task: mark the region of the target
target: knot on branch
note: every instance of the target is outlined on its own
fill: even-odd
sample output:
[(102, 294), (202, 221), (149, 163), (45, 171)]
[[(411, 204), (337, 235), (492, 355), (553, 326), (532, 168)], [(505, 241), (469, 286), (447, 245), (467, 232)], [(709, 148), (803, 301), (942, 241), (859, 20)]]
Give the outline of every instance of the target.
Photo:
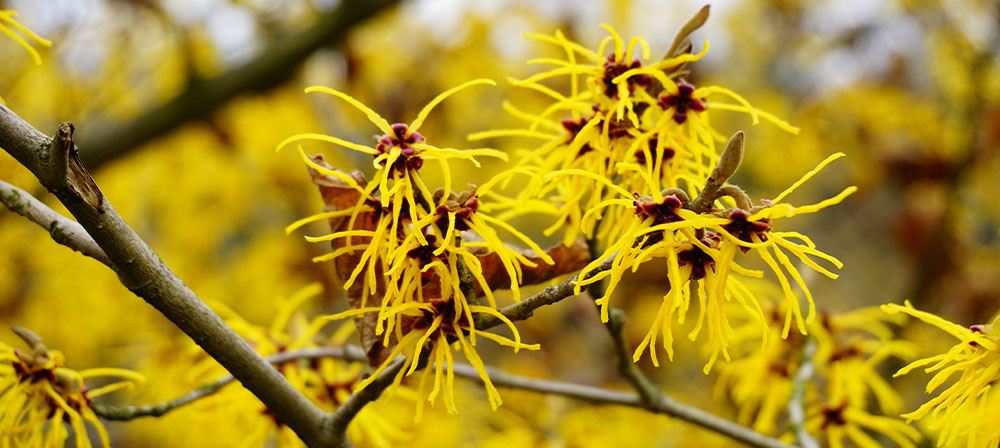
[(67, 186), (78, 196), (99, 213), (103, 213), (103, 195), (90, 174), (84, 166), (79, 156), (79, 151), (73, 142), (74, 127), (71, 123), (63, 122), (58, 127), (50, 148), (51, 154), (50, 176), (45, 180), (46, 186), (50, 188), (55, 187)]

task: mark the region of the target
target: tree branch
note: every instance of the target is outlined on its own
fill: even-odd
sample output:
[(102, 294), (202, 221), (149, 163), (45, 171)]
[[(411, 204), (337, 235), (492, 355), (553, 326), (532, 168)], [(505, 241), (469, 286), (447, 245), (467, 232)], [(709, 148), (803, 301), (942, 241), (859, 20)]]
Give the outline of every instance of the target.
[(80, 224), (65, 217), (50, 208), (26, 191), (0, 180), (0, 201), (9, 209), (35, 223), (47, 230), (55, 242), (96, 260), (112, 268), (111, 262), (103, 251)]
[(632, 359), (627, 341), (624, 335), (624, 326), (627, 320), (624, 312), (619, 309), (611, 307), (609, 311), (609, 318), (605, 325), (612, 342), (615, 358), (615, 366), (620, 375), (626, 379), (638, 393), (642, 403), (648, 406), (653, 406), (659, 399), (666, 398), (661, 395), (657, 386), (643, 373)]
[[(791, 448), (778, 440), (756, 432), (751, 429), (718, 417), (698, 408), (683, 404), (657, 393), (653, 401), (645, 403), (642, 397), (631, 393), (614, 391), (602, 388), (571, 383), (527, 378), (492, 369), (488, 369), (491, 382), (498, 387), (514, 388), (567, 397), (596, 404), (617, 405), (639, 408), (677, 418), (728, 437), (754, 447), (779, 448)], [(481, 383), (482, 379), (471, 365), (460, 364), (454, 366), (455, 374)]]
[[(525, 320), (533, 315), (534, 310), (543, 306), (553, 304), (574, 295), (575, 282), (579, 279), (579, 274), (560, 284), (547, 287), (542, 291), (513, 304), (501, 309), (500, 313), (512, 321)], [(497, 317), (489, 315), (483, 315), (481, 321), (477, 322), (477, 328), (484, 330), (498, 325), (502, 322)], [(609, 269), (613, 263), (614, 255), (599, 266), (588, 273), (587, 278)]]
[(349, 446), (346, 436), (347, 427), (354, 418), (367, 404), (377, 400), (388, 387), (393, 384), (395, 378), (405, 364), (405, 357), (399, 357), (380, 374), (378, 378), (361, 390), (354, 393), (332, 413), (328, 415), (327, 424), (329, 429), (336, 438), (335, 446), (342, 447)]
[[(234, 381), (234, 376), (226, 375), (213, 382), (205, 384), (180, 397), (170, 401), (146, 405), (105, 405), (94, 402), (91, 406), (97, 415), (107, 420), (126, 421), (143, 417), (158, 417), (199, 400), (210, 396), (218, 392), (227, 385)], [(331, 347), (307, 349), (279, 353), (265, 358), (273, 365), (299, 360), (334, 358), (357, 362), (368, 362), (361, 347), (351, 346)]]
[(185, 89), (175, 97), (143, 113), (126, 124), (119, 126), (110, 125), (94, 132), (94, 137), (83, 140), (81, 146), (88, 148), (82, 158), (91, 169), (96, 169), (105, 163), (177, 128), (186, 122), (209, 116), (238, 95), (248, 92), (265, 90), (277, 86), (292, 76), (300, 65), (313, 53), (324, 46), (336, 43), (342, 40), (352, 28), (384, 9), (399, 2), (399, 0), (361, 0), (357, 1), (341, 1), (337, 8), (320, 16), (311, 28), (276, 42), (251, 61), (215, 77), (190, 80)]
[[(620, 375), (626, 379), (638, 393), (642, 403), (646, 405), (650, 405), (655, 402), (659, 394), (657, 386), (643, 374), (639, 368), (631, 358), (623, 330), (627, 319), (624, 312), (609, 305), (608, 321), (604, 325), (612, 341), (612, 346), (615, 357), (615, 366)], [(587, 290), (593, 301), (606, 295), (607, 282), (606, 279), (589, 285)], [(588, 241), (588, 247), (591, 253), (591, 258), (595, 259), (599, 256), (600, 250), (596, 238)], [(600, 305), (594, 308), (600, 314)]]
[[(628, 406), (674, 417), (733, 438), (752, 446), (761, 447), (788, 448), (785, 444), (747, 428), (720, 418), (701, 410), (672, 400), (658, 394), (659, 398), (646, 403), (639, 395), (572, 383), (530, 378), (512, 374), (493, 368), (487, 368), (491, 381), (498, 387), (524, 390), (570, 398), (595, 404)], [(282, 353), (268, 358), (273, 364), (300, 359), (335, 358), (358, 362), (368, 361), (362, 348), (354, 346), (345, 346), (302, 350)], [(473, 366), (459, 363), (453, 366), (455, 375), (483, 384), (481, 377)], [(386, 386), (391, 383), (402, 364), (397, 360), (395, 364), (384, 371), (380, 378), (365, 390), (372, 389), (377, 383)], [(113, 409), (124, 414), (138, 408), (168, 407), (167, 403), (157, 405), (133, 407), (95, 406), (95, 410), (104, 418), (111, 418), (104, 414)], [(199, 396), (183, 404), (212, 394), (198, 391), (206, 390), (222, 382), (228, 383), (232, 379), (224, 378), (201, 387), (184, 397), (199, 393)], [(361, 392), (351, 397), (347, 403), (363, 404), (373, 401), (385, 389), (381, 386), (377, 391), (372, 390), (374, 397), (356, 398)], [(351, 412), (355, 414), (360, 407), (353, 407), (343, 413)], [(133, 415), (132, 418), (153, 414)], [(350, 422), (347, 418), (342, 417), (341, 421)], [(180, 406), (173, 406), (167, 411), (175, 409)]]
[(265, 404), (274, 415), (289, 427), (310, 446), (329, 446), (333, 440), (324, 429), (325, 414), (294, 388), (182, 282), (159, 258), (151, 248), (128, 226), (103, 195), (79, 159), (77, 149), (72, 140), (73, 126), (67, 123), (61, 124), (55, 137), (51, 139), (35, 129), (9, 109), (0, 104), (0, 146), (31, 171), (47, 189), (57, 197), (106, 254), (124, 286), (150, 304), (191, 338)]

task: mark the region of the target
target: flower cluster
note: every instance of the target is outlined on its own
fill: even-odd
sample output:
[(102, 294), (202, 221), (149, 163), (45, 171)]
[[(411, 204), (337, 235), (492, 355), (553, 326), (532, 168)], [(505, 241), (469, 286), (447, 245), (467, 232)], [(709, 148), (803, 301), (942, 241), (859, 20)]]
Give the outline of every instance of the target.
[(946, 352), (916, 361), (900, 369), (895, 375), (899, 376), (921, 368), (934, 375), (926, 386), (927, 393), (932, 393), (950, 381), (954, 381), (936, 396), (914, 411), (902, 415), (909, 421), (926, 419), (930, 421), (929, 427), (938, 432), (938, 446), (996, 447), (1000, 442), (1000, 427), (996, 423), (995, 416), (1000, 415), (1000, 396), (994, 386), (1000, 379), (1000, 335), (997, 331), (997, 320), (988, 325), (973, 325), (966, 328), (930, 313), (916, 309), (907, 301), (904, 306), (893, 304), (884, 305), (883, 309), (889, 313), (903, 313), (917, 318), (955, 337), (959, 342)]
[[(374, 175), (370, 181), (332, 169), (319, 158), (309, 158), (299, 147), (306, 164), (329, 185), (341, 185), (344, 191), (332, 210), (298, 221), (287, 228), (290, 232), (312, 221), (331, 220), (332, 233), (307, 237), (308, 242), (332, 242), (334, 250), (315, 261), (335, 260), (339, 268), (347, 266), (344, 287), (354, 299), (353, 308), (329, 318), (359, 317), (363, 341), (369, 329), (379, 340), (366, 345), (378, 365), (373, 375), (357, 386), (364, 389), (401, 354), (407, 362), (396, 378), (397, 384), (427, 364), (420, 380), (419, 393), (433, 404), (442, 390), (446, 407), (453, 412), (453, 351), (460, 351), (479, 371), (486, 386), (490, 404), (495, 408), (502, 403), (476, 350), (477, 338), (486, 338), (515, 349), (538, 349), (538, 345), (522, 344), (516, 327), (500, 313), (492, 289), (499, 284), (510, 288), (517, 301), (524, 269), (553, 263), (551, 257), (529, 238), (502, 220), (489, 215), (479, 202), (492, 183), (456, 193), (451, 184), (451, 161), (465, 160), (479, 166), (478, 156), (506, 160), (506, 154), (489, 148), (462, 150), (432, 146), (418, 131), (432, 109), (450, 95), (473, 85), (494, 84), (488, 80), (473, 80), (442, 93), (422, 109), (414, 122), (391, 124), (371, 109), (344, 93), (328, 88), (308, 88), (307, 92), (324, 92), (340, 99), (363, 112), (381, 133), (372, 147), (321, 134), (293, 135), (278, 147), (305, 140), (326, 142), (373, 156)], [(512, 334), (512, 340), (475, 327), (479, 315), (491, 315), (507, 325)], [(432, 190), (420, 175), (425, 161), (437, 161), (443, 173), (444, 187)], [(500, 231), (508, 233), (533, 252), (525, 253), (504, 243)], [(502, 283), (487, 275), (493, 265), (499, 265), (507, 277)]]
[[(734, 346), (740, 358), (723, 366), (717, 385), (717, 393), (724, 393), (740, 408), (739, 421), (763, 433), (778, 435), (793, 428), (780, 429), (779, 423), (790, 401), (795, 387), (801, 387), (805, 429), (811, 434), (824, 438), (830, 446), (843, 446), (846, 439), (858, 446), (879, 446), (871, 434), (886, 437), (902, 447), (913, 447), (920, 436), (918, 431), (898, 419), (870, 414), (874, 406), (884, 415), (897, 413), (902, 407), (902, 399), (880, 375), (879, 367), (890, 358), (911, 359), (916, 351), (911, 344), (893, 339), (894, 332), (891, 325), (899, 323), (875, 308), (865, 308), (838, 314), (822, 313), (820, 318), (808, 325), (809, 336), (794, 334), (783, 340), (777, 337), (782, 333), (783, 321), (780, 310), (773, 308), (768, 311), (769, 343), (762, 347), (757, 341), (760, 329), (756, 322), (750, 321), (736, 328)], [(795, 378), (807, 364), (815, 373), (797, 385)], [(808, 343), (814, 345), (808, 351), (804, 345)]]
[[(459, 351), (479, 372), (493, 409), (502, 402), (476, 349), (477, 338), (486, 338), (515, 350), (540, 348), (523, 342), (513, 323), (500, 312), (493, 289), (510, 288), (516, 301), (530, 271), (556, 261), (508, 220), (532, 212), (555, 217), (545, 234), (561, 232), (563, 247), (573, 246), (581, 236), (586, 238), (591, 256), (582, 265), (575, 293), (591, 286), (603, 320), (608, 321), (612, 297), (626, 274), (652, 259), (666, 262), (664, 281), (670, 286), (646, 335), (633, 354), (637, 362), (647, 350), (654, 364), (659, 364), (658, 346), (673, 358), (673, 331), (697, 305), (699, 312), (690, 339), (706, 335), (710, 354), (705, 373), (721, 358), (730, 360), (729, 345), (734, 336), (727, 304), (734, 301), (765, 330), (771, 328), (760, 301), (742, 280), (765, 277), (763, 271), (744, 267), (738, 259), (751, 253), (773, 273), (781, 290), (781, 338), (789, 337), (793, 324), (803, 335), (815, 320), (815, 304), (794, 260), (834, 279), (838, 276), (820, 262), (840, 268), (840, 261), (818, 249), (806, 235), (776, 228), (784, 218), (817, 212), (841, 201), (856, 190), (853, 186), (815, 205), (791, 206), (784, 199), (843, 154), (830, 156), (779, 195), (755, 204), (741, 188), (726, 183), (740, 165), (745, 147), (741, 131), (728, 141), (711, 126), (711, 111), (737, 111), (795, 133), (797, 129), (750, 104), (734, 92), (715, 86), (697, 88), (683, 78), (687, 65), (705, 55), (684, 50), (653, 62), (647, 43), (637, 37), (626, 42), (609, 26), (609, 35), (594, 52), (566, 39), (561, 33), (528, 36), (562, 49), (565, 59), (538, 59), (531, 62), (555, 65), (553, 69), (511, 83), (542, 93), (554, 101), (544, 110), (534, 114), (505, 103), (506, 110), (529, 123), (525, 129), (501, 129), (472, 134), (473, 140), (516, 135), (541, 139), (543, 144), (526, 152), (514, 165), (483, 184), (458, 192), (452, 184), (452, 161), (467, 160), (478, 166), (480, 158), (508, 159), (505, 153), (486, 148), (463, 150), (433, 146), (419, 130), (433, 108), (461, 89), (493, 82), (484, 79), (467, 82), (436, 96), (409, 124), (391, 123), (350, 95), (321, 86), (305, 90), (329, 94), (362, 112), (380, 133), (370, 145), (314, 133), (291, 136), (279, 148), (307, 141), (325, 142), (373, 157), (371, 176), (342, 172), (298, 148), (322, 194), (328, 210), (289, 225), (289, 233), (314, 221), (329, 220), (330, 233), (306, 237), (307, 241), (332, 243), (332, 251), (314, 260), (331, 261), (344, 282), (351, 308), (328, 319), (356, 318), (360, 338), (375, 372), (356, 387), (365, 388), (401, 357), (405, 358), (394, 384), (423, 369), (418, 382), (418, 420), (425, 404), (441, 396), (449, 412), (457, 412), (453, 396), (454, 352)], [(443, 188), (430, 188), (422, 172), (427, 161), (437, 161), (443, 175)], [(506, 325), (512, 337), (502, 337), (477, 326), (483, 316)], [(531, 250), (523, 252), (504, 243), (501, 232)], [(514, 179), (528, 179), (514, 195), (506, 192)], [(803, 311), (795, 286), (802, 291), (809, 310)], [(562, 79), (569, 88), (565, 94), (553, 85)]]
[[(135, 383), (144, 381), (143, 376), (129, 370), (114, 368), (96, 368), (77, 371), (65, 367), (65, 358), (61, 352), (48, 349), (37, 334), (23, 328), (15, 327), (14, 331), (31, 349), (26, 351), (0, 343), (0, 445), (22, 447), (64, 447), (72, 438), (77, 448), (92, 447), (87, 428), (88, 424), (96, 431), (102, 446), (108, 447), (110, 443), (108, 433), (92, 408), (93, 399), (120, 390), (133, 387)], [(120, 379), (93, 389), (84, 381), (100, 377)]]
[[(247, 321), (234, 311), (217, 302), (212, 304), (225, 318), (227, 323), (263, 356), (268, 356), (345, 346), (354, 329), (352, 325), (341, 325), (328, 337), (320, 333), (331, 321), (324, 317), (306, 319), (299, 309), (322, 293), (322, 285), (312, 283), (283, 301), (270, 325), (260, 326)], [(339, 359), (329, 356), (291, 358), (273, 365), (293, 386), (325, 411), (332, 412), (345, 402), (362, 380), (363, 363)], [(262, 446), (275, 439), (281, 447), (296, 447), (303, 446), (297, 436), (247, 391), (235, 387), (230, 390), (205, 400), (198, 404), (221, 418), (231, 419), (236, 415), (254, 429), (239, 435), (247, 446)], [(360, 411), (347, 428), (347, 435), (350, 440), (370, 446), (392, 446), (405, 440), (408, 434), (374, 409), (366, 408)], [(216, 362), (206, 357), (191, 370), (208, 373), (216, 371)], [(408, 392), (399, 391), (397, 396), (406, 396)]]
[[(510, 206), (504, 217), (530, 212), (548, 213), (556, 218), (546, 234), (562, 231), (564, 244), (584, 235), (598, 256), (581, 273), (576, 293), (588, 285), (607, 284), (606, 290), (594, 289), (604, 322), (608, 320), (611, 297), (626, 273), (655, 258), (666, 261), (664, 280), (670, 284), (652, 326), (633, 356), (637, 361), (647, 349), (654, 364), (659, 364), (657, 346), (662, 344), (671, 360), (674, 323), (683, 323), (694, 299), (701, 308), (690, 339), (706, 333), (712, 354), (705, 367), (706, 374), (719, 357), (730, 359), (727, 347), (732, 331), (723, 308), (726, 301), (736, 300), (765, 326), (760, 301), (740, 282), (739, 277), (762, 277), (764, 272), (747, 268), (737, 262), (739, 255), (755, 253), (774, 274), (783, 291), (786, 312), (782, 336), (787, 337), (793, 323), (804, 334), (807, 320), (814, 318), (814, 302), (792, 258), (833, 279), (837, 275), (816, 262), (822, 260), (839, 269), (841, 262), (821, 251), (804, 234), (776, 229), (780, 219), (815, 212), (837, 203), (855, 191), (854, 186), (818, 204), (795, 207), (781, 201), (843, 153), (832, 156), (772, 200), (763, 200), (756, 206), (739, 187), (724, 184), (743, 160), (743, 134), (738, 132), (720, 152), (718, 145), (726, 140), (711, 126), (710, 111), (736, 111), (748, 114), (755, 123), (762, 118), (794, 134), (798, 129), (752, 106), (738, 94), (718, 86), (697, 88), (683, 78), (683, 66), (699, 59), (708, 51), (707, 43), (700, 53), (681, 52), (653, 62), (647, 43), (636, 37), (627, 42), (611, 27), (605, 26), (609, 33), (595, 52), (567, 40), (561, 33), (528, 36), (559, 47), (566, 59), (542, 58), (531, 62), (555, 65), (552, 69), (513, 83), (545, 94), (554, 102), (536, 115), (507, 105), (507, 110), (529, 122), (527, 129), (503, 129), (474, 134), (473, 139), (504, 136), (541, 138), (545, 143), (527, 153), (518, 163), (517, 169), (536, 178), (514, 198), (501, 202)], [(568, 78), (568, 92), (563, 93), (547, 84), (558, 78)], [(802, 290), (809, 305), (808, 314), (802, 311), (792, 283)], [(614, 259), (609, 270), (597, 269), (608, 259)]]

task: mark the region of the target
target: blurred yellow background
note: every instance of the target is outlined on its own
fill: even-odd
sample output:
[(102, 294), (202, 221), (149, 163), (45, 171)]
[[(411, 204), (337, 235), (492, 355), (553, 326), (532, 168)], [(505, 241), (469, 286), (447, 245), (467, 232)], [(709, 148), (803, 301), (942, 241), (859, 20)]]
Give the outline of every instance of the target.
[[(343, 293), (329, 265), (309, 262), (325, 250), (284, 232), (286, 224), (322, 210), (321, 200), (295, 151), (274, 152), (278, 143), (297, 132), (319, 132), (367, 142), (372, 131), (363, 116), (328, 99), (301, 93), (307, 85), (327, 85), (349, 93), (393, 121), (408, 122), (436, 93), (473, 78), (492, 78), (501, 86), (467, 91), (444, 104), (421, 131), (443, 147), (467, 147), (466, 134), (516, 125), (500, 104), (506, 99), (527, 106), (543, 99), (511, 87), (505, 80), (533, 72), (523, 61), (553, 52), (520, 35), (561, 29), (570, 38), (593, 48), (605, 32), (597, 25), (608, 22), (625, 35), (643, 36), (661, 53), (677, 28), (702, 5), (693, 1), (643, 1), (413, 0), (371, 8), (371, 18), (355, 20), (296, 58), (267, 60), (330, 23), (330, 11), (351, 7), (346, 0), (7, 0), (0, 8), (18, 10), (18, 20), (54, 43), (38, 66), (13, 42), (0, 39), (0, 95), (8, 106), (39, 129), (52, 133), (59, 121), (73, 121), (84, 160), (117, 210), (203, 300), (233, 309), (249, 322), (267, 326), (285, 298), (314, 281), (325, 285), (325, 294), (302, 309), (308, 316), (344, 309)], [(694, 67), (691, 80), (728, 86), (756, 105), (802, 128), (797, 136), (733, 113), (714, 123), (721, 133), (747, 132), (746, 161), (734, 180), (757, 198), (774, 196), (831, 152), (844, 151), (848, 159), (797, 192), (801, 204), (829, 197), (847, 185), (858, 185), (860, 192), (822, 215), (798, 218), (798, 228), (846, 264), (838, 281), (812, 277), (810, 285), (820, 309), (840, 311), (906, 299), (963, 325), (990, 321), (1000, 304), (1000, 158), (1000, 72), (997, 65), (1000, 37), (996, 2), (984, 0), (871, 1), (727, 0), (712, 3), (712, 19), (694, 38), (711, 41), (711, 51)], [(0, 324), (30, 327), (67, 355), (69, 367), (120, 366), (143, 372), (149, 382), (119, 400), (142, 403), (172, 398), (217, 375), (219, 369), (192, 368), (200, 356), (183, 334), (126, 289), (106, 267), (54, 243), (47, 233), (4, 209), (0, 213)], [(504, 408), (492, 414), (475, 386), (465, 385), (458, 417), (436, 410), (420, 426), (409, 424), (410, 405), (384, 410), (415, 433), (409, 446), (728, 446), (729, 441), (680, 422), (627, 409), (588, 407), (570, 400), (506, 391)], [(543, 351), (512, 356), (506, 351), (483, 352), (489, 362), (514, 372), (594, 384), (616, 382), (603, 329), (587, 303), (573, 298), (519, 325), (526, 339), (542, 343)], [(228, 446), (245, 435), (254, 418), (211, 412), (206, 404), (156, 418), (107, 425), (120, 446)], [(696, 346), (679, 337), (677, 362), (650, 371), (673, 396), (734, 419), (736, 409), (712, 389), (716, 374), (704, 376)], [(655, 294), (656, 272), (650, 271), (619, 294), (631, 317), (630, 340), (640, 340), (657, 308), (635, 298)], [(65, 212), (14, 159), (0, 153), (0, 178), (43, 197), (48, 205)], [(222, 81), (238, 84), (260, 60), (288, 65), (225, 96), (204, 87)], [(332, 166), (372, 171), (366, 158), (313, 143), (306, 151), (323, 153)], [(131, 127), (134, 119), (171, 113), (182, 118), (156, 130)], [(923, 399), (922, 382), (905, 378), (894, 383), (912, 406)], [(499, 166), (459, 173), (455, 185), (482, 182)], [(907, 336), (929, 347), (945, 347), (925, 328), (914, 328)], [(512, 152), (527, 147), (527, 142), (500, 138), (485, 143)], [(257, 412), (248, 393), (232, 387), (233, 401), (251, 403), (242, 412)], [(522, 223), (536, 236), (547, 224)], [(13, 345), (16, 338), (4, 330), (0, 339)]]

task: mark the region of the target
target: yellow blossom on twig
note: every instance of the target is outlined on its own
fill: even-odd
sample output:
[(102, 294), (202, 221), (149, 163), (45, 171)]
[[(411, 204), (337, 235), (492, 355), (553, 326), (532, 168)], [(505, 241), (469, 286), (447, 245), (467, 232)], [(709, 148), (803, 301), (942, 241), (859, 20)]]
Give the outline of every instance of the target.
[[(995, 417), (1000, 414), (1000, 396), (994, 386), (1000, 378), (1000, 337), (997, 333), (996, 319), (992, 325), (976, 325), (966, 328), (930, 313), (916, 309), (907, 301), (903, 306), (895, 304), (883, 305), (883, 311), (890, 313), (903, 313), (917, 318), (955, 337), (959, 342), (946, 352), (918, 360), (900, 369), (894, 376), (904, 375), (919, 368), (934, 375), (925, 387), (928, 394), (943, 388), (941, 392), (913, 411), (902, 415), (910, 421), (928, 419), (930, 428), (939, 432), (937, 446), (954, 446), (962, 442), (969, 447), (996, 447), (1000, 441), (1000, 428)], [(950, 381), (950, 385), (942, 387)]]
[[(0, 343), (0, 446), (41, 447), (63, 447), (72, 436), (77, 448), (86, 448), (92, 446), (87, 429), (88, 425), (95, 430), (103, 447), (110, 447), (110, 438), (103, 424), (98, 418), (91, 406), (92, 400), (115, 391), (132, 388), (135, 383), (145, 381), (142, 376), (130, 370), (114, 368), (95, 368), (78, 371), (65, 367), (65, 358), (61, 352), (48, 349), (35, 333), (16, 326), (13, 331), (31, 347), (26, 351)], [(84, 382), (90, 379), (102, 377), (120, 379), (93, 389)]]

